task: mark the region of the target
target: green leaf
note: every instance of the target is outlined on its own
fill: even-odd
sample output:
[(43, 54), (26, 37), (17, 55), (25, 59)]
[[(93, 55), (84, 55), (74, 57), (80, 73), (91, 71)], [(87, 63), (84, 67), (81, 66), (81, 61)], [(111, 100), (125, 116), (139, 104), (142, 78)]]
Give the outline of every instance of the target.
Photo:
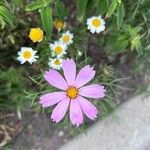
[(116, 0), (112, 0), (112, 2), (106, 14), (106, 16), (107, 18), (111, 16), (113, 14), (117, 7), (118, 3), (118, 1)]
[(34, 2), (30, 4), (27, 5), (25, 9), (27, 11), (33, 11), (39, 9), (43, 7), (45, 7), (54, 1), (55, 0), (39, 0), (41, 1)]
[(13, 26), (13, 18), (10, 11), (5, 7), (1, 6), (0, 7), (0, 15), (6, 23), (7, 23)]
[(2, 29), (4, 29), (6, 23), (0, 15), (0, 24)]
[(17, 6), (22, 6), (23, 5), (23, 1), (21, 0), (12, 0), (12, 3)]
[(138, 54), (141, 55), (143, 54), (142, 45), (141, 44), (140, 37), (138, 36), (136, 37), (133, 39), (132, 38), (131, 45), (131, 50), (133, 50), (135, 48)]
[(107, 0), (99, 0), (98, 2), (97, 11), (97, 15), (100, 15), (98, 14), (103, 15), (107, 10)]
[(53, 25), (52, 12), (51, 8), (47, 6), (48, 7), (44, 7), (40, 9), (41, 18), (43, 27), (46, 33), (47, 38), (50, 39), (51, 38)]
[(140, 36), (139, 32), (140, 32), (142, 28), (140, 27), (131, 27), (130, 25), (124, 24), (123, 27), (123, 29), (129, 36), (131, 44), (131, 50), (137, 49), (136, 50), (139, 55), (142, 55), (143, 53), (142, 44), (141, 43)]
[(57, 14), (59, 18), (60, 19), (64, 21), (64, 20), (67, 15), (67, 11), (63, 4), (60, 0), (58, 0), (55, 2), (55, 6), (56, 8)]
[(117, 12), (117, 26), (119, 30), (121, 26), (122, 25), (125, 14), (124, 5), (122, 2), (121, 5), (118, 7)]
[(81, 23), (83, 20), (86, 12), (86, 8), (88, 1), (89, 0), (77, 0), (77, 11), (78, 15), (78, 19)]
[(95, 7), (97, 6), (97, 2), (96, 2), (92, 0), (88, 0), (86, 7), (86, 10), (90, 10), (86, 12), (88, 14), (86, 15), (91, 15), (91, 12), (95, 11)]
[(129, 44), (129, 40), (127, 35), (123, 34), (124, 35), (120, 35), (117, 39), (114, 44), (113, 49), (115, 52), (120, 52), (124, 50)]

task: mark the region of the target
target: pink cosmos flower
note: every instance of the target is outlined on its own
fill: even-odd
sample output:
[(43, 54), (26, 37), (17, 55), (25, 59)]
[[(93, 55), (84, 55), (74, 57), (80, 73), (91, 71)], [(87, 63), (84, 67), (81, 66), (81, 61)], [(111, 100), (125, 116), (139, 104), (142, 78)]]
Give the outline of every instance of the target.
[(97, 117), (98, 111), (94, 105), (84, 97), (91, 98), (103, 98), (105, 95), (105, 91), (104, 86), (98, 84), (94, 84), (85, 86), (83, 86), (93, 79), (95, 75), (95, 70), (94, 72), (93, 68), (88, 65), (82, 68), (76, 76), (76, 65), (73, 59), (67, 59), (65, 61), (64, 59), (62, 66), (65, 79), (55, 70), (51, 69), (50, 70), (45, 72), (44, 77), (48, 83), (52, 86), (64, 91), (60, 91), (46, 94), (40, 97), (40, 102), (39, 102), (42, 106), (43, 107), (48, 107), (57, 104), (53, 111), (51, 115), (51, 119), (57, 123), (63, 119), (69, 107), (70, 111), (69, 112), (70, 119), (72, 124), (78, 126), (83, 123), (83, 112), (89, 119), (93, 120)]

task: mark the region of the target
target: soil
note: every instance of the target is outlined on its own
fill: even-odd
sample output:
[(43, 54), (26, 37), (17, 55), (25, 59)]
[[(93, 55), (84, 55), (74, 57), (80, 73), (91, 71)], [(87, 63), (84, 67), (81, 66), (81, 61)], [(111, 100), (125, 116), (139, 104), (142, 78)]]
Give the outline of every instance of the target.
[(50, 119), (49, 115), (43, 114), (38, 114), (33, 111), (28, 111), (30, 112), (26, 112), (22, 113), (22, 120), (18, 120), (17, 118), (17, 114), (13, 113), (13, 115), (11, 116), (7, 116), (5, 119), (6, 124), (3, 123), (4, 126), (9, 125), (9, 130), (4, 131), (3, 133), (7, 133), (10, 137), (11, 139), (7, 140), (9, 139), (4, 138), (5, 134), (1, 135), (0, 136), (1, 137), (0, 141), (2, 144), (2, 140), (8, 142), (6, 143), (10, 143), (1, 149), (6, 150), (53, 150), (57, 150), (59, 146), (60, 146), (65, 143), (70, 139), (70, 136), (64, 131), (57, 129), (51, 121), (50, 123)]

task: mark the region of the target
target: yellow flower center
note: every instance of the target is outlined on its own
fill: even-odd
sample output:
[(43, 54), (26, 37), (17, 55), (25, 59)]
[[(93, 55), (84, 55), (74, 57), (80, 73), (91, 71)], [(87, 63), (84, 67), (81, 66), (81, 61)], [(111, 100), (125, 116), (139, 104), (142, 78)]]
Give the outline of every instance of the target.
[(60, 65), (60, 62), (57, 58), (54, 62), (55, 65)]
[(39, 28), (33, 28), (30, 30), (29, 37), (33, 42), (38, 42), (42, 41), (43, 37), (43, 31)]
[(65, 35), (63, 36), (63, 40), (65, 43), (69, 42), (70, 38), (69, 35)]
[(55, 26), (57, 30), (61, 30), (64, 26), (64, 22), (58, 19), (59, 20), (55, 20)]
[(93, 26), (98, 27), (101, 25), (101, 21), (98, 19), (93, 19), (92, 24)]
[(58, 46), (55, 48), (55, 53), (58, 55), (62, 53), (62, 47)]
[(33, 54), (29, 51), (25, 51), (23, 54), (23, 56), (25, 59), (29, 59), (32, 55)]
[(67, 96), (71, 99), (75, 99), (78, 95), (78, 89), (76, 87), (72, 86), (68, 87), (68, 89), (66, 91)]

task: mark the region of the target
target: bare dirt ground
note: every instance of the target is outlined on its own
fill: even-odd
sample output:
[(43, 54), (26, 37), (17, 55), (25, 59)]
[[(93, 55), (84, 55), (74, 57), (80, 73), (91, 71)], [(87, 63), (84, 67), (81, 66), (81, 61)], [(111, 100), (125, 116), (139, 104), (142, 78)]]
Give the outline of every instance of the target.
[(8, 144), (10, 140), (10, 144), (2, 148), (4, 150), (57, 150), (59, 146), (67, 142), (70, 138), (70, 136), (66, 133), (64, 131), (60, 130), (54, 126), (54, 125), (50, 120), (50, 116), (48, 115), (42, 114), (38, 114), (32, 111), (28, 112), (24, 112), (22, 115), (22, 121), (18, 121), (15, 113), (14, 112), (12, 116), (8, 116), (7, 119), (5, 117), (5, 122), (7, 123), (2, 125), (9, 125), (9, 128), (4, 132), (2, 133), (8, 133), (11, 139), (8, 139), (6, 136), (5, 140), (1, 133), (1, 136), (0, 142), (2, 143), (2, 140), (8, 142)]

